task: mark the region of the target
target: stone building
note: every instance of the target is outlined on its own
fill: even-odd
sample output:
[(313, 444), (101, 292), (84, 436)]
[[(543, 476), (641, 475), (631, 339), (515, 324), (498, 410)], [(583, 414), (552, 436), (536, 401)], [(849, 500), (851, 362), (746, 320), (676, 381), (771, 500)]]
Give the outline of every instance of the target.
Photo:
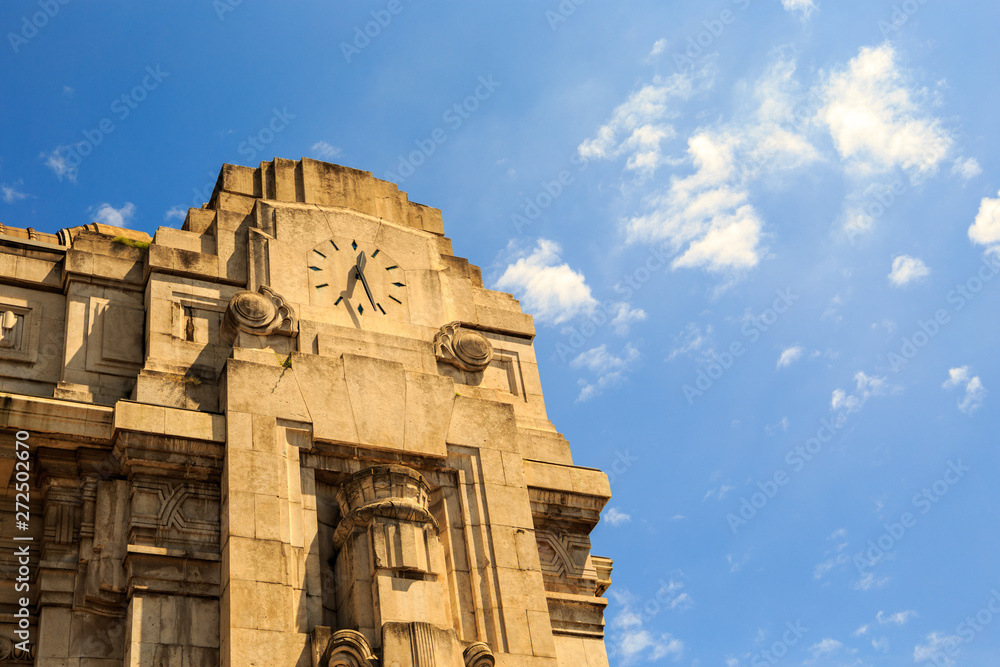
[[(611, 493), (605, 474), (573, 465), (568, 444), (547, 419), (534, 351), (532, 319), (510, 295), (484, 289), (479, 269), (453, 254), (438, 210), (411, 202), (394, 186), (364, 172), (312, 160), (274, 160), (255, 169), (224, 164), (209, 203), (189, 212), (181, 230), (161, 227), (154, 236), (94, 223), (49, 234), (0, 226), (0, 487), (5, 489), (0, 522), (0, 665), (73, 666), (476, 666), (594, 667), (608, 665), (603, 638), (604, 591), (610, 584), (611, 560), (591, 555), (589, 535)], [(26, 626), (31, 650), (18, 645)]]

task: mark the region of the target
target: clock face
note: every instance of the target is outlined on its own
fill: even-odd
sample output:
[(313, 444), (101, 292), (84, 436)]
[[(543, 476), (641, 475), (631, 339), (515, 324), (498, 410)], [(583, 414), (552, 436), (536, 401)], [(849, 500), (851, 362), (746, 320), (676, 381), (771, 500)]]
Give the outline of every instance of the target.
[(357, 323), (372, 318), (392, 317), (400, 312), (405, 301), (406, 289), (404, 272), (391, 257), (372, 243), (362, 243), (350, 238), (334, 238), (318, 244), (307, 255), (311, 300), (312, 305), (346, 310)]

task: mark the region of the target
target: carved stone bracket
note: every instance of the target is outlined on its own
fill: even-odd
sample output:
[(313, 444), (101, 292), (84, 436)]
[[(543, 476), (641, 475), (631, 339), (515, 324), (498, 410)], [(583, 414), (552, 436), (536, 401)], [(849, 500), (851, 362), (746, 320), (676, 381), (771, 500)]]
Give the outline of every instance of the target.
[(466, 667), (495, 667), (495, 658), (493, 653), (489, 646), (483, 642), (477, 642), (468, 647), (465, 651), (463, 655)]
[(378, 666), (378, 660), (365, 636), (358, 631), (347, 629), (335, 631), (330, 639), (320, 661), (320, 667), (374, 667)]
[(483, 371), (493, 359), (494, 351), (491, 342), (481, 333), (474, 330), (463, 328), (460, 322), (452, 322), (443, 326), (435, 336), (433, 344), (436, 356), (438, 360), (455, 366), (463, 371), (478, 372)]
[(275, 335), (294, 336), (298, 333), (297, 319), (291, 306), (268, 286), (261, 286), (257, 292), (245, 291), (237, 292), (230, 301), (223, 322), (223, 339), (232, 340), (237, 332), (243, 332), (261, 336)]
[(376, 517), (399, 521), (430, 525), (436, 533), (439, 526), (427, 507), (428, 486), (422, 476), (415, 471), (400, 465), (382, 465), (365, 469), (351, 476), (344, 484), (336, 499), (344, 515), (334, 534), (334, 546), (339, 550), (355, 529), (369, 526)]
[(421, 524), (429, 524), (435, 531), (439, 530), (437, 522), (427, 509), (415, 504), (398, 500), (377, 501), (355, 509), (339, 523), (334, 535), (334, 547), (340, 549), (345, 541), (353, 532), (355, 528), (368, 526), (374, 518), (380, 517), (397, 521), (403, 521)]

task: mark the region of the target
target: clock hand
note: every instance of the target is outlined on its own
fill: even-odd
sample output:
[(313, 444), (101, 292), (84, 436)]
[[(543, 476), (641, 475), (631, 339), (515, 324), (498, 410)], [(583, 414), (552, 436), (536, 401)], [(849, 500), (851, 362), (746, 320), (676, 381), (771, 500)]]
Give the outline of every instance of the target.
[(372, 293), (363, 272), (364, 267), (366, 263), (366, 258), (363, 250), (359, 255), (356, 263), (357, 275), (362, 283), (373, 309), (376, 308)]

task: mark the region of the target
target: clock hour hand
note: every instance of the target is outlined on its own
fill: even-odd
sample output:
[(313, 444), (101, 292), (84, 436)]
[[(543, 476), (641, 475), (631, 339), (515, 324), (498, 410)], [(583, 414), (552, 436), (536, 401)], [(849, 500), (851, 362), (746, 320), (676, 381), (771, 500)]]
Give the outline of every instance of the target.
[(361, 281), (373, 309), (376, 308), (372, 293), (366, 279), (363, 271), (366, 264), (366, 257), (363, 251), (358, 256), (356, 266), (358, 279)]

